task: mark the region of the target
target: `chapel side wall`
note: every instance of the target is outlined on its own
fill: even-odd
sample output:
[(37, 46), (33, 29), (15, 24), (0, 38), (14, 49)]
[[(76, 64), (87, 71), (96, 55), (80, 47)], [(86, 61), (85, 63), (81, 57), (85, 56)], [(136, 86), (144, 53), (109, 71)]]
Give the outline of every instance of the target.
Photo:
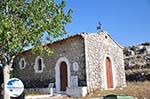
[[(90, 34), (85, 36), (86, 59), (87, 75), (87, 79), (88, 91), (93, 91), (93, 90), (101, 88), (102, 89), (106, 89), (106, 80), (105, 76), (106, 76), (105, 63), (105, 59), (108, 55), (110, 57), (113, 64), (113, 68), (114, 76), (113, 80), (115, 81), (114, 83), (114, 87), (120, 86), (124, 86), (125, 84), (125, 72), (124, 68), (123, 53), (121, 48), (105, 33), (102, 33), (98, 34)], [(107, 35), (107, 39), (106, 37)]]
[[(30, 51), (22, 53), (24, 54), (19, 56), (15, 58), (13, 67), (14, 67), (13, 73), (14, 77), (20, 78), (23, 82), (24, 83), (26, 88), (31, 88), (44, 87), (48, 87), (48, 84), (51, 83), (55, 83), (55, 66), (59, 58), (64, 57), (65, 57), (69, 60), (71, 76), (78, 76), (78, 85), (81, 86), (86, 86), (86, 78), (85, 63), (85, 59), (84, 40), (81, 36), (78, 36), (74, 37), (64, 41), (60, 41), (48, 46), (52, 49), (52, 51), (55, 53), (50, 56), (44, 55), (43, 59), (45, 67), (43, 68), (43, 72), (41, 73), (35, 73), (34, 67), (35, 61), (35, 60), (38, 55), (33, 55)], [(26, 68), (21, 70), (19, 67), (19, 60), (23, 57), (24, 57), (26, 61)], [(73, 65), (71, 65), (75, 62), (77, 62), (79, 67), (78, 71), (74, 71), (73, 69)]]

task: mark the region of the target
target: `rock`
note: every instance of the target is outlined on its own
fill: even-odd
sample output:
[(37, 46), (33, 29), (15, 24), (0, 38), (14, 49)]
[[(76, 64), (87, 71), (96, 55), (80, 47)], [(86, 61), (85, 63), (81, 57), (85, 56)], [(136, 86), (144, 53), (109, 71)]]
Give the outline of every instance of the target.
[[(148, 73), (150, 70), (150, 41), (149, 43), (147, 42), (145, 43), (134, 46), (125, 47), (124, 50), (124, 57), (126, 58), (124, 58), (126, 73), (126, 77), (128, 81), (134, 81), (132, 80), (141, 81), (141, 78), (142, 78), (142, 82), (144, 80), (149, 80), (148, 78), (150, 74)], [(140, 77), (138, 77), (140, 73), (141, 76), (141, 77)]]

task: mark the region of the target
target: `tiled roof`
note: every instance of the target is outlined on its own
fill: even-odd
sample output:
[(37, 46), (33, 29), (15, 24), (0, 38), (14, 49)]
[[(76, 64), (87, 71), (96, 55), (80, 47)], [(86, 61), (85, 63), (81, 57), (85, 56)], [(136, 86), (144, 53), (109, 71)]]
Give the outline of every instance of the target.
[[(108, 35), (119, 47), (123, 49), (125, 47), (122, 46), (113, 39), (108, 33), (109, 32), (104, 31), (103, 32), (99, 32), (91, 33), (87, 32), (89, 33), (85, 32), (83, 32), (73, 35), (69, 36), (65, 38), (60, 39), (51, 43), (44, 45), (47, 46), (48, 46), (62, 42), (64, 42), (75, 37), (76, 37), (80, 36), (84, 38), (86, 35), (95, 35), (99, 33), (104, 33)], [(29, 50), (23, 51), (26, 52), (27, 52), (31, 50), (30, 48)]]

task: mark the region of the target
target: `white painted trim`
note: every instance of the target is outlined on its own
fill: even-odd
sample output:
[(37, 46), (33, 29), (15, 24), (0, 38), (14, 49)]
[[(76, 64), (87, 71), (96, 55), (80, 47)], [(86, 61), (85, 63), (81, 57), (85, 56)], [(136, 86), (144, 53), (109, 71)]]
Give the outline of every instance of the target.
[(69, 88), (71, 84), (70, 83), (70, 74), (71, 76), (70, 69), (70, 65), (69, 61), (66, 57), (63, 57), (59, 58), (55, 66), (55, 79), (56, 83), (55, 81), (56, 88), (56, 92), (59, 93), (60, 93), (60, 65), (63, 61), (64, 62), (67, 64), (67, 68), (68, 82), (68, 86)]
[[(44, 69), (45, 65), (43, 61), (43, 58), (39, 56), (37, 56), (35, 60), (35, 64), (34, 67), (35, 73), (42, 73), (43, 71), (43, 67)], [(38, 70), (38, 59), (41, 59), (42, 63), (42, 65), (41, 70)]]
[(103, 66), (104, 71), (103, 74), (104, 79), (103, 77), (103, 83), (104, 89), (108, 90), (107, 86), (107, 82), (106, 69), (106, 58), (108, 57), (110, 59), (111, 63), (112, 76), (113, 82), (112, 80), (113, 84), (113, 88), (111, 89), (115, 89), (116, 85), (116, 71), (112, 57), (109, 55), (105, 55), (103, 64), (104, 68)]
[[(19, 62), (19, 67), (20, 69), (24, 69), (26, 67), (26, 63), (25, 58), (21, 58)], [(24, 61), (24, 66), (22, 66), (22, 61)]]

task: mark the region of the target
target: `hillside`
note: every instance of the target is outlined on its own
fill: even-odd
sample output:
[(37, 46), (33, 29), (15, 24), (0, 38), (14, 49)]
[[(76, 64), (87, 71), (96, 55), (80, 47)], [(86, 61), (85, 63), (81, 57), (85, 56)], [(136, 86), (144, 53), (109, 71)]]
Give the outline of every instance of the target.
[(126, 73), (126, 77), (127, 81), (140, 81), (149, 80), (150, 82), (150, 42), (145, 42), (147, 43), (144, 43), (134, 46), (125, 47), (124, 50), (124, 57), (125, 65)]

